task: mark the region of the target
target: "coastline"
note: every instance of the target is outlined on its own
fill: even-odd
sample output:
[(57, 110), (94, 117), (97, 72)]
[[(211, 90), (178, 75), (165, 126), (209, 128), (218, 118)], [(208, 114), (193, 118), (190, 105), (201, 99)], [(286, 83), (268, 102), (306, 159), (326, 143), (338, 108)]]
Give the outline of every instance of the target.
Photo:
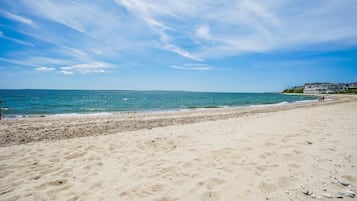
[(90, 113), (92, 112), (84, 113), (71, 113), (49, 114), (37, 114), (15, 115), (8, 115), (4, 116), (2, 120), (7, 121), (15, 120), (34, 119), (38, 119), (40, 118), (46, 120), (47, 118), (51, 119), (61, 117), (59, 118), (81, 117), (83, 118), (92, 116), (96, 117), (103, 116), (117, 115), (136, 114), (152, 114), (173, 113), (190, 112), (203, 111), (226, 110), (224, 109), (231, 110), (259, 107), (271, 107), (290, 104), (291, 105), (297, 104), (317, 102), (319, 100), (315, 99), (316, 100), (302, 100), (293, 102), (289, 102), (285, 101), (277, 103), (263, 104), (244, 105), (238, 106), (213, 106), (201, 107), (181, 108), (177, 108), (157, 110), (148, 110), (128, 111), (98, 112)]
[[(186, 110), (199, 110), (219, 108), (242, 107), (247, 107), (251, 105), (276, 104), (283, 102), (294, 102), (302, 100), (317, 99), (312, 97), (289, 96), (279, 93), (248, 93), (198, 92), (156, 91), (152, 92), (148, 91), (86, 91), (64, 91), (46, 90), (16, 91), (10, 90), (3, 94), (0, 89), (0, 96), (4, 96), (3, 113), (4, 119), (11, 120), (26, 118), (41, 117), (66, 116), (107, 115), (113, 113), (118, 113), (135, 112), (135, 113)], [(23, 98), (16, 98), (19, 96)]]
[[(260, 113), (266, 113), (308, 107), (312, 107), (316, 105), (327, 104), (335, 104), (341, 102), (348, 102), (357, 98), (357, 96), (339, 95), (330, 95), (333, 99), (324, 102), (310, 101), (295, 103), (262, 105), (242, 107), (220, 108), (195, 109), (191, 110), (175, 111), (139, 112), (125, 112), (111, 113), (107, 115), (57, 115), (42, 117), (35, 117), (1, 121), (0, 136), (0, 147), (5, 146), (42, 141), (48, 141), (100, 135), (107, 135), (125, 131), (131, 131), (143, 129), (149, 129), (179, 124), (188, 124), (207, 121), (214, 121), (224, 119), (235, 118)], [(78, 125), (82, 126), (78, 130)]]
[[(281, 105), (269, 107), (220, 109), (198, 111), (170, 112), (159, 114), (146, 113), (124, 114), (94, 117), (66, 117), (26, 119), (0, 122), (1, 139), (0, 156), (0, 200), (141, 200), (148, 201), (165, 200), (169, 201), (178, 200), (222, 200), (226, 201), (243, 200), (338, 200), (338, 193), (348, 190), (356, 192), (357, 184), (356, 168), (357, 164), (357, 145), (357, 96), (333, 95), (331, 101)], [(345, 187), (337, 181), (342, 178), (350, 183)], [(345, 200), (354, 200), (345, 196)]]

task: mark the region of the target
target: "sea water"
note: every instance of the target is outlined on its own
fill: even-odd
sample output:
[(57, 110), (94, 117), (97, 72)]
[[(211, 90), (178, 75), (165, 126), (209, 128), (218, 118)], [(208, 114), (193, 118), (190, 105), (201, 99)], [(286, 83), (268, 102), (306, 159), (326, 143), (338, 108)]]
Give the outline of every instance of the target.
[(258, 106), (276, 104), (282, 104), (305, 101), (316, 100), (317, 98), (312, 96), (292, 95), (286, 95), (278, 93), (227, 93), (205, 92), (167, 91), (138, 91), (116, 90), (0, 90), (0, 98), (3, 102), (1, 105), (3, 118), (20, 118), (37, 116), (60, 115), (79, 115), (110, 114), (116, 112), (139, 112), (181, 110), (190, 110), (206, 108), (211, 108), (253, 106)]

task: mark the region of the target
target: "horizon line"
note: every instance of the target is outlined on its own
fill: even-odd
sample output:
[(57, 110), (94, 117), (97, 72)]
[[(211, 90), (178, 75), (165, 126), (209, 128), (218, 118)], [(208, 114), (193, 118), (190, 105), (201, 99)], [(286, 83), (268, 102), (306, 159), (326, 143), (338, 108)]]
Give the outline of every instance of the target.
[(50, 88), (5, 88), (0, 88), (0, 90), (44, 90), (63, 91), (131, 91), (146, 92), (144, 91), (151, 92), (149, 91), (156, 92), (182, 92), (201, 93), (283, 93), (280, 91), (209, 91), (189, 90), (185, 90), (169, 89), (171, 90), (165, 89), (86, 89), (74, 88), (72, 89)]

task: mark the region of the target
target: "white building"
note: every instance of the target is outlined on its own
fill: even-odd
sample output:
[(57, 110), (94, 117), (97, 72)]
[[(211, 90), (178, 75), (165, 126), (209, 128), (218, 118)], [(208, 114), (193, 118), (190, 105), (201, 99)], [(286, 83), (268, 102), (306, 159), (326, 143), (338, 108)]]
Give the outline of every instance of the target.
[(345, 91), (348, 87), (348, 85), (347, 84), (343, 84), (325, 83), (308, 83), (304, 85), (304, 93), (309, 94), (322, 94), (335, 93), (339, 93)]

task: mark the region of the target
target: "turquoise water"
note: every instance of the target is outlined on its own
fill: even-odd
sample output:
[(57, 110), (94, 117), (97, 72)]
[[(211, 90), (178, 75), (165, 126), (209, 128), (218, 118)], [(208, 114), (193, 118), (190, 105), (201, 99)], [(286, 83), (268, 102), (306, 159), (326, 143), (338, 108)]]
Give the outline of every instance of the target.
[(108, 113), (117, 112), (132, 112), (155, 111), (182, 110), (188, 109), (211, 108), (230, 107), (249, 106), (271, 104), (282, 104), (316, 99), (315, 97), (307, 96), (295, 96), (276, 93), (220, 93), (198, 92), (164, 91), (134, 91), (112, 90), (0, 90), (0, 98), (3, 102), (1, 106), (3, 115), (6, 118), (37, 116), (76, 114)]

